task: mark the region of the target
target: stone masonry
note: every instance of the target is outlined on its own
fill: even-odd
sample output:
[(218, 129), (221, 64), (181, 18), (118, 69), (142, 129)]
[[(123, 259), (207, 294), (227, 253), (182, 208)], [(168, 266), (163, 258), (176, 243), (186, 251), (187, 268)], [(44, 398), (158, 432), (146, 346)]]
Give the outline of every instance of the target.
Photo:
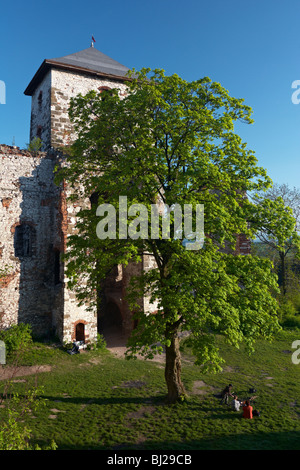
[(0, 292), (1, 298), (1, 326), (6, 327), (18, 322), (30, 322), (37, 334), (43, 334), (52, 328), (52, 306), (55, 302), (54, 265), (55, 247), (54, 242), (58, 219), (58, 188), (53, 185), (53, 177), (54, 161), (48, 154), (41, 154), (34, 156), (28, 152), (12, 147), (1, 145), (0, 150), (0, 213), (1, 235), (1, 266), (6, 266), (8, 270), (8, 277), (3, 278)]

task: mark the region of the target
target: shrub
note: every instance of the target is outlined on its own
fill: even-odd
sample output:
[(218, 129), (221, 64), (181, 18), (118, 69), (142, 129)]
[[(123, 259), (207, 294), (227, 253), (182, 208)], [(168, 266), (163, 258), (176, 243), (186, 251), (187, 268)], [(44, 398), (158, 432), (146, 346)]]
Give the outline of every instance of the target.
[(282, 321), (280, 322), (282, 327), (285, 328), (296, 329), (300, 329), (300, 315), (286, 315)]
[(291, 300), (287, 300), (283, 302), (282, 302), (279, 308), (278, 314), (280, 322), (284, 321), (284, 319), (288, 316), (293, 316), (297, 313), (296, 309)]
[(10, 357), (15, 354), (23, 350), (31, 344), (32, 344), (32, 333), (31, 326), (27, 324), (20, 323), (20, 324), (12, 326), (6, 330), (0, 331), (0, 339), (5, 343), (6, 353), (7, 357)]
[[(31, 431), (24, 423), (24, 418), (32, 411), (34, 411), (45, 402), (37, 397), (44, 391), (40, 388), (34, 388), (26, 392), (27, 393), (25, 397), (20, 397), (17, 393), (12, 390), (8, 394), (8, 389), (0, 401), (4, 403), (10, 394), (9, 405), (6, 418), (2, 419), (0, 433), (0, 450), (56, 450), (57, 446), (55, 442), (53, 441), (48, 445), (42, 448), (30, 442), (31, 437)], [(7, 386), (12, 385), (8, 382)]]
[(106, 349), (106, 343), (105, 339), (102, 334), (99, 334), (98, 332), (96, 341), (91, 345), (93, 349), (99, 350), (103, 350)]

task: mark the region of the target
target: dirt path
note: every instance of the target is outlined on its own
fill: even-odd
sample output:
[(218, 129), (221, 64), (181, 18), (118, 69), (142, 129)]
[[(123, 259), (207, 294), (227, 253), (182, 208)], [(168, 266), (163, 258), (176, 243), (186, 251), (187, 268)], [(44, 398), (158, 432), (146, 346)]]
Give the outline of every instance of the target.
[(50, 372), (52, 368), (48, 365), (38, 365), (36, 366), (0, 366), (0, 381), (3, 380), (10, 380), (14, 381), (17, 377), (19, 377), (36, 374), (44, 372)]
[[(127, 338), (113, 329), (109, 330), (106, 330), (104, 335), (107, 347), (107, 349), (113, 353), (116, 356), (120, 358), (125, 358), (126, 346)], [(166, 362), (165, 361), (165, 354), (156, 354), (151, 361), (162, 363)], [(144, 360), (143, 356), (137, 355), (138, 359)]]

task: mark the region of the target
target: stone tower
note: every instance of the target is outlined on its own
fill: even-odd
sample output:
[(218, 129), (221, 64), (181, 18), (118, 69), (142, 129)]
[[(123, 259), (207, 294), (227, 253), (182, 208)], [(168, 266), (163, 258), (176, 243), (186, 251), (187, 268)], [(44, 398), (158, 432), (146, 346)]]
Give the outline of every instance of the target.
[[(0, 267), (4, 266), (8, 267), (8, 274), (0, 279), (0, 329), (19, 322), (30, 323), (35, 333), (41, 336), (53, 331), (63, 343), (78, 340), (90, 341), (94, 339), (103, 326), (119, 326), (123, 332), (130, 332), (133, 327), (132, 317), (124, 298), (124, 292), (132, 274), (137, 274), (139, 270), (153, 267), (151, 262), (146, 256), (140, 265), (132, 265), (125, 268), (118, 266), (107, 281), (101, 294), (102, 308), (97, 312), (78, 306), (74, 294), (67, 289), (65, 281), (64, 266), (61, 260), (61, 255), (66, 249), (68, 234), (72, 232), (76, 219), (76, 214), (79, 208), (67, 202), (67, 188), (54, 185), (53, 174), (59, 148), (72, 142), (75, 136), (68, 118), (69, 99), (80, 93), (84, 95), (92, 89), (118, 88), (121, 96), (126, 94), (127, 68), (92, 47), (64, 57), (44, 61), (25, 90), (25, 94), (32, 97), (30, 132), (30, 142), (37, 136), (42, 140), (42, 151), (35, 154), (5, 145), (0, 146), (0, 221), (2, 236), (0, 244)], [(148, 299), (140, 299), (145, 308), (149, 309)]]
[(32, 97), (30, 133), (30, 141), (35, 137), (40, 137), (43, 143), (43, 150), (56, 149), (61, 146), (70, 144), (73, 136), (71, 125), (68, 118), (68, 110), (70, 98), (80, 94), (84, 94), (93, 89), (98, 90), (110, 88), (118, 88), (121, 95), (126, 92), (126, 85), (128, 68), (120, 64), (91, 46), (86, 49), (76, 53), (55, 59), (45, 59), (42, 64), (25, 90), (25, 94)]

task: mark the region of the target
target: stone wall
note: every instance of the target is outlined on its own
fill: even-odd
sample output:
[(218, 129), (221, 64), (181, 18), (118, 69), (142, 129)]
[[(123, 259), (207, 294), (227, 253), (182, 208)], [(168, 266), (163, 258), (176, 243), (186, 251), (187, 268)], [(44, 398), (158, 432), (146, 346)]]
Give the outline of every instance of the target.
[(51, 115), (50, 111), (51, 107), (51, 72), (49, 71), (46, 75), (41, 83), (37, 87), (32, 95), (31, 108), (30, 135), (30, 141), (32, 141), (35, 137), (39, 136), (44, 143), (43, 150), (47, 150), (49, 148), (49, 144), (51, 140)]
[(53, 184), (53, 172), (54, 160), (45, 154), (34, 156), (28, 152), (12, 147), (0, 146), (0, 191), (1, 267), (8, 266), (9, 277), (2, 279), (0, 294), (1, 327), (6, 327), (15, 323), (22, 322), (31, 323), (35, 332), (39, 334), (45, 334), (52, 329), (52, 313), (51, 308), (53, 301), (54, 291), (53, 287), (54, 283), (53, 233), (55, 226), (57, 208), (55, 203), (58, 195), (58, 190)]
[(91, 90), (97, 90), (102, 87), (109, 88), (116, 88), (120, 90), (120, 96), (125, 96), (127, 92), (127, 88), (125, 84), (120, 81), (103, 79), (100, 77), (94, 77), (87, 74), (58, 70), (53, 68), (48, 73), (36, 89), (32, 97), (31, 122), (30, 140), (36, 137), (39, 129), (41, 133), (41, 138), (43, 142), (43, 150), (54, 149), (70, 144), (75, 137), (69, 118), (68, 113), (70, 99), (76, 96), (80, 93), (84, 95)]
[(97, 318), (95, 312), (90, 312), (84, 307), (78, 307), (74, 294), (67, 289), (63, 263), (61, 261), (61, 255), (66, 249), (68, 235), (75, 229), (77, 208), (68, 203), (66, 189), (57, 187), (54, 182), (54, 167), (56, 163), (56, 155), (48, 153), (33, 154), (16, 148), (3, 145), (0, 149), (0, 223), (1, 233), (0, 256), (0, 268), (8, 267), (7, 276), (0, 278), (0, 328), (6, 328), (13, 324), (22, 322), (31, 324), (35, 334), (40, 335), (57, 334), (61, 341), (70, 342), (76, 338), (76, 325), (80, 323), (84, 325), (85, 340), (95, 340), (97, 333)]
[[(97, 334), (97, 309), (89, 310), (88, 305), (79, 306), (74, 292), (70, 291), (67, 286), (65, 273), (63, 273), (64, 282), (63, 291), (63, 301), (58, 303), (58, 307), (63, 303), (63, 329), (62, 336), (67, 343), (77, 339), (76, 326), (81, 324), (84, 331), (84, 340), (87, 342), (96, 340)], [(82, 208), (90, 208), (90, 204), (89, 200), (79, 201), (71, 203), (68, 198), (72, 194), (64, 182), (60, 197), (60, 201), (59, 205), (60, 209), (60, 236), (56, 235), (61, 243), (60, 248), (63, 253), (67, 252), (68, 246), (68, 237), (73, 234), (76, 230), (77, 213)], [(91, 291), (90, 296), (94, 295)], [(60, 314), (58, 310), (58, 318)]]

